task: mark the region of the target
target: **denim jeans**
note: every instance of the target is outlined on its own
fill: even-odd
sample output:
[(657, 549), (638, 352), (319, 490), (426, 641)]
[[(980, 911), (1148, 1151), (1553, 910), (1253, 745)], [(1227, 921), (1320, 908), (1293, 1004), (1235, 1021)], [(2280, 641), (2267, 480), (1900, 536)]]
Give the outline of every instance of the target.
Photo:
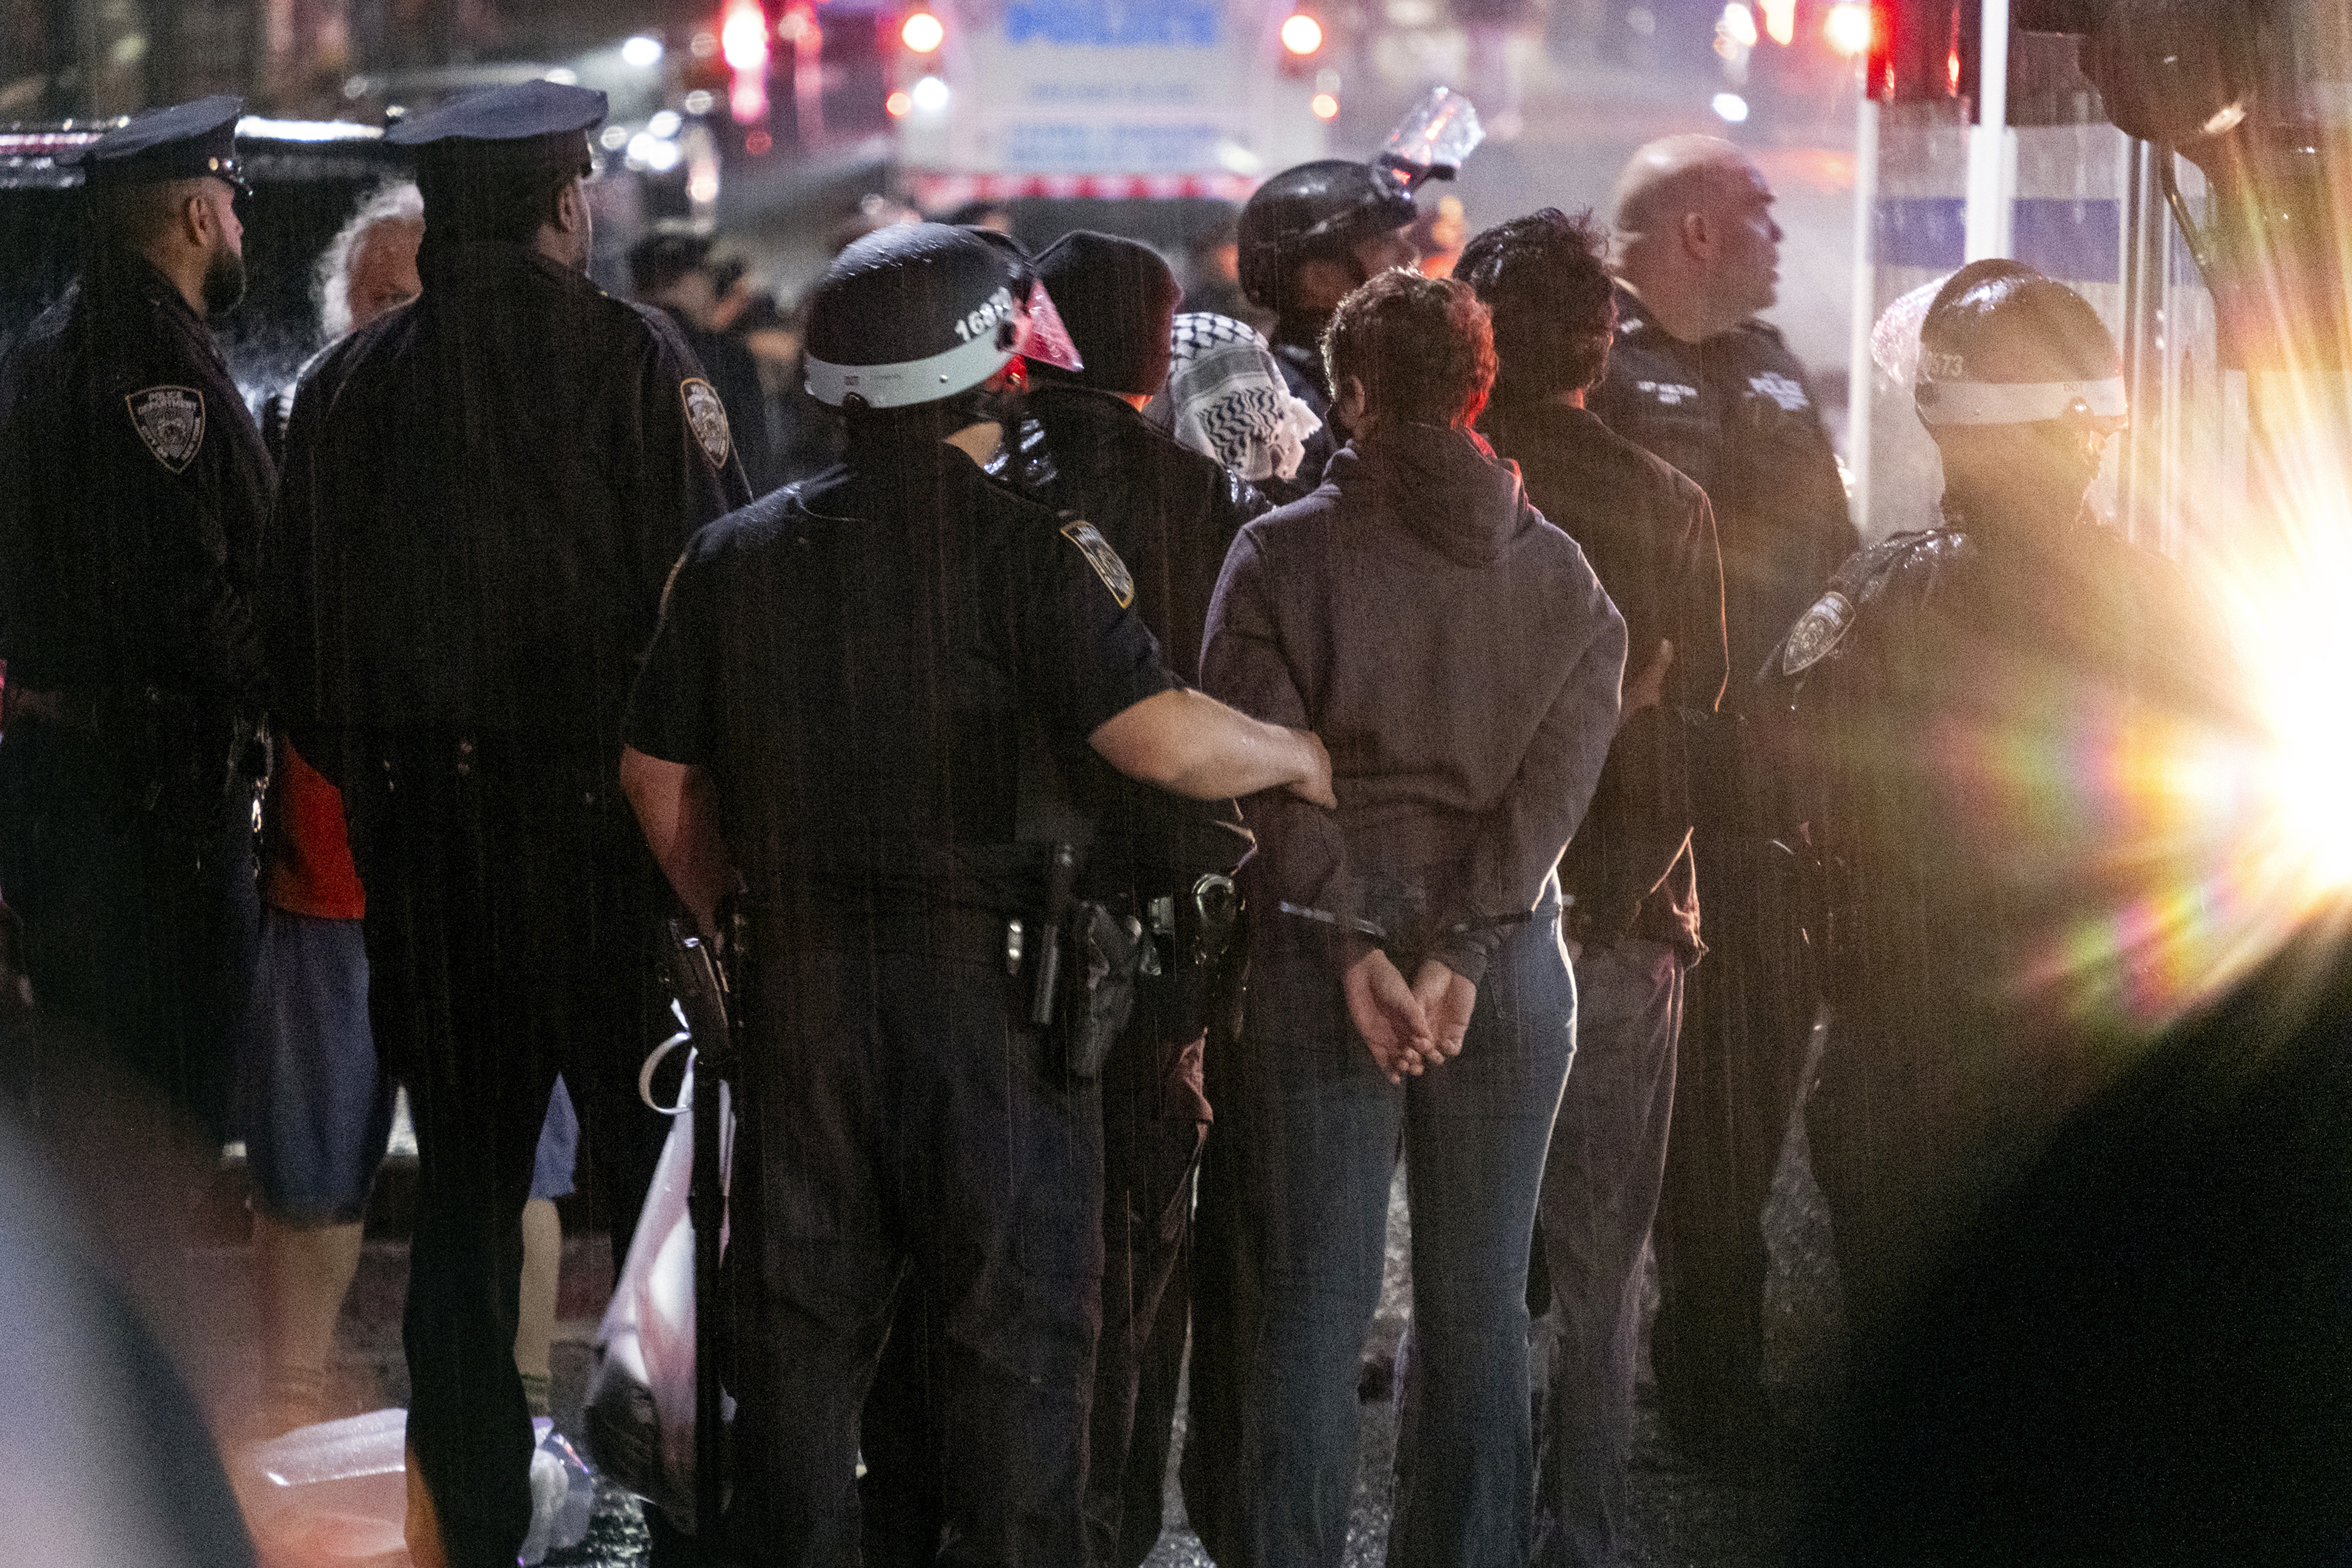
[(1552, 1303), (1542, 1327), (1550, 1341), (1534, 1563), (1544, 1568), (1607, 1568), (1615, 1559), (1631, 1442), (1640, 1328), (1635, 1272), (1658, 1205), (1673, 1102), (1685, 961), (1669, 944), (1623, 936), (1585, 949), (1575, 963), (1582, 1008), (1577, 1068), (1561, 1099), (1542, 1184), (1542, 1238)]
[(1273, 916), (1254, 927), (1247, 1022), (1234, 1051), (1211, 1054), (1210, 1096), (1217, 1110), (1203, 1180), (1185, 1496), (1192, 1521), (1220, 1568), (1337, 1568), (1344, 1552), (1356, 1459), (1358, 1363), (1381, 1288), (1389, 1188), (1401, 1146), (1409, 1170), (1418, 1356), (1403, 1427), (1390, 1560), (1400, 1564), (1522, 1568), (1531, 1533), (1533, 1464), (1528, 1386), (1526, 1275), (1545, 1148), (1574, 1047), (1575, 989), (1559, 942), (1557, 910), (1550, 905), (1502, 942), (1486, 973), (1461, 1056), (1399, 1087), (1387, 1082), (1351, 1024), (1338, 975), (1304, 923)]

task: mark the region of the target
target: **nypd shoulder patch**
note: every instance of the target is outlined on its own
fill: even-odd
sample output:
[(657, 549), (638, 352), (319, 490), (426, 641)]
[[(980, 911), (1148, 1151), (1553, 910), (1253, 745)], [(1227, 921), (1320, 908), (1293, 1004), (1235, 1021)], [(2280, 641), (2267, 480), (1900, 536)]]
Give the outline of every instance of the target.
[(1060, 528), (1060, 532), (1078, 548), (1100, 578), (1118, 606), (1123, 609), (1130, 606), (1134, 596), (1134, 582), (1130, 572), (1115, 550), (1094, 525), (1082, 520), (1073, 520)]
[(135, 429), (155, 459), (174, 475), (184, 472), (200, 451), (205, 430), (205, 405), (200, 390), (178, 385), (159, 385), (128, 395), (124, 400)]
[(1851, 627), (1854, 619), (1854, 606), (1843, 593), (1831, 589), (1804, 614), (1788, 634), (1779, 660), (1782, 676), (1795, 676), (1819, 663), (1832, 653)]
[(688, 423), (699, 446), (714, 467), (723, 468), (731, 448), (731, 431), (722, 400), (708, 382), (697, 377), (682, 381), (680, 389)]

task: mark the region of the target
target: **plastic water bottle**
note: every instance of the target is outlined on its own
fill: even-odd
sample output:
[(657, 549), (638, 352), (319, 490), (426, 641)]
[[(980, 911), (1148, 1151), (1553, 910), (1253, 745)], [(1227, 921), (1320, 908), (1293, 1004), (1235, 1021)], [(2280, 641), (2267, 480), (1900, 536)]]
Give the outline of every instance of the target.
[(532, 1521), (517, 1561), (526, 1568), (536, 1568), (551, 1552), (567, 1550), (579, 1544), (587, 1535), (593, 1501), (593, 1477), (567, 1439), (542, 1419), (537, 1423), (541, 1440), (532, 1456), (530, 1477), (532, 1503)]

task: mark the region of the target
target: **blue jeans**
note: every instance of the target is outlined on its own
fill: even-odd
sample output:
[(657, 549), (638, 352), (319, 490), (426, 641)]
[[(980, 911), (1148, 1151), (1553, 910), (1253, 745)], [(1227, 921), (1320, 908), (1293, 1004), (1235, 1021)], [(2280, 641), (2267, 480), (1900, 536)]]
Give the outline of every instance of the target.
[(1559, 942), (1557, 910), (1549, 907), (1503, 942), (1486, 976), (1461, 1056), (1399, 1087), (1386, 1081), (1351, 1024), (1339, 981), (1308, 927), (1276, 916), (1254, 926), (1247, 1021), (1234, 1050), (1210, 1056), (1210, 1100), (1218, 1108), (1203, 1173), (1185, 1495), (1191, 1519), (1220, 1568), (1337, 1568), (1345, 1546), (1357, 1447), (1358, 1363), (1380, 1292), (1390, 1183), (1401, 1145), (1409, 1168), (1417, 1356), (1399, 1447), (1402, 1475), (1390, 1539), (1391, 1563), (1522, 1568), (1531, 1538), (1533, 1473), (1526, 1346), (1528, 1258), (1546, 1147), (1574, 1047), (1575, 988)]
[(1639, 1328), (1635, 1272), (1659, 1203), (1673, 1102), (1685, 964), (1675, 948), (1651, 940), (1622, 937), (1586, 948), (1575, 963), (1583, 1005), (1577, 1068), (1561, 1100), (1542, 1184), (1541, 1234), (1553, 1305), (1543, 1324), (1552, 1344), (1543, 1432), (1536, 1563), (1542, 1568), (1607, 1568), (1615, 1561), (1632, 1435)]

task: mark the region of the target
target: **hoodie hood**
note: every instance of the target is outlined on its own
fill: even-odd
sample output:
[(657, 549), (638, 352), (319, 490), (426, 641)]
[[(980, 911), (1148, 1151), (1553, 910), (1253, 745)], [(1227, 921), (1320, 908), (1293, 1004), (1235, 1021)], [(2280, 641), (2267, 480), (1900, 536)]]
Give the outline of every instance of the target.
[(1333, 458), (1328, 476), (1344, 492), (1366, 485), (1380, 490), (1379, 508), (1398, 525), (1460, 564), (1481, 567), (1499, 560), (1513, 539), (1535, 524), (1536, 518), (1525, 500), (1517, 466), (1496, 457), (1483, 437), (1469, 430), (1416, 425), (1389, 427), (1370, 444), (1353, 440)]

